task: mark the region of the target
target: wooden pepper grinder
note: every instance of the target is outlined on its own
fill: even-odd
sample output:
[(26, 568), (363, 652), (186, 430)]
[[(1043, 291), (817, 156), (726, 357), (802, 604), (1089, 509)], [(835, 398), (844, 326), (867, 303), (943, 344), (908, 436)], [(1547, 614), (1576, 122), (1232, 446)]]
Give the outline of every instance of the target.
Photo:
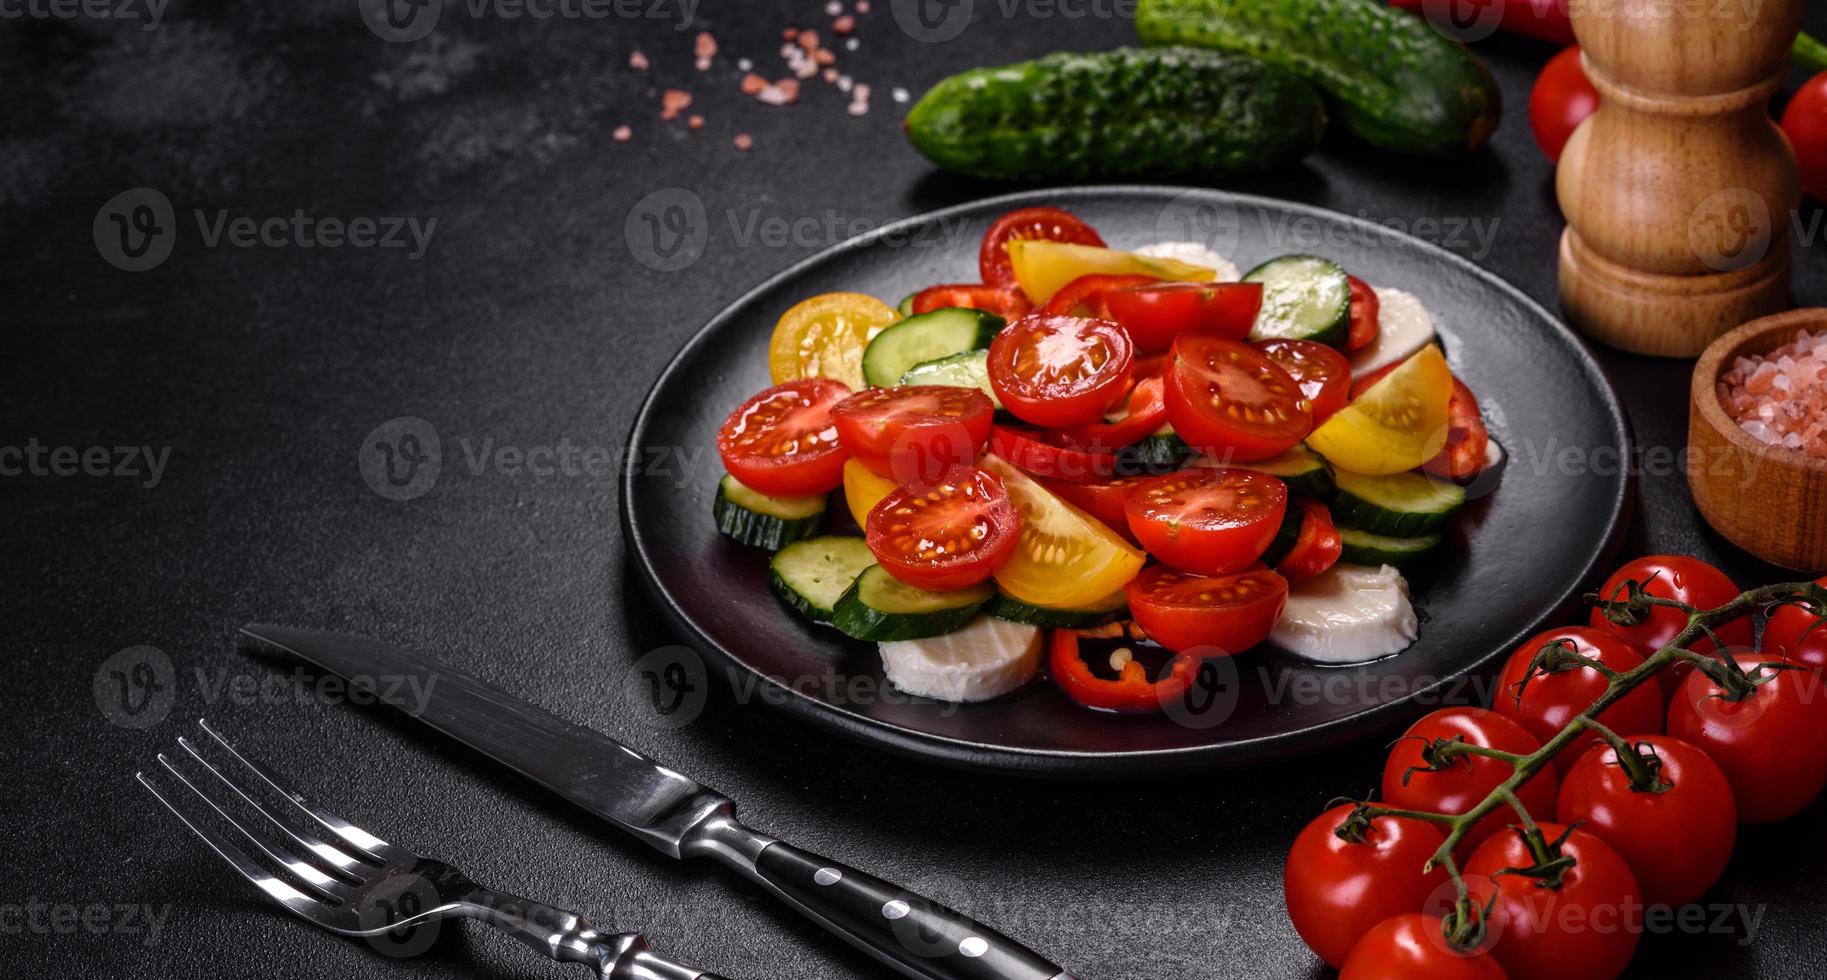
[(1557, 194), (1568, 225), (1560, 248), (1560, 290), (1569, 320), (1594, 339), (1635, 353), (1694, 358), (1717, 336), (1746, 321), (1791, 306), (1790, 214), (1801, 202), (1798, 169), (1792, 150), (1768, 113), (1768, 102), (1787, 77), (1788, 53), (1801, 28), (1803, 0), (1764, 0), (1751, 4), (1671, 3), (1666, 0), (1613, 0), (1604, 4), (1577, 3), (1570, 6), (1586, 72), (1601, 93), (1602, 105), (1570, 138), (1558, 168)]

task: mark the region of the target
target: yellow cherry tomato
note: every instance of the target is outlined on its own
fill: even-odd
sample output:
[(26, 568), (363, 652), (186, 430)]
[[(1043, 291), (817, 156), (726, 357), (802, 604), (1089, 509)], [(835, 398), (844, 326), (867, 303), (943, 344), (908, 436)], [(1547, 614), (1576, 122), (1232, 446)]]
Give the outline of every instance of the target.
[(769, 359), (770, 373), (774, 384), (802, 378), (823, 377), (843, 382), (854, 390), (861, 390), (865, 385), (861, 367), (862, 354), (870, 338), (900, 317), (894, 308), (870, 296), (857, 293), (827, 293), (807, 299), (789, 309), (779, 320), (770, 340)]
[(1206, 282), (1216, 278), (1216, 270), (1168, 258), (1151, 257), (1104, 248), (1034, 239), (1007, 242), (1007, 249), (1018, 284), (1034, 304), (1043, 304), (1068, 283), (1084, 275), (1144, 275), (1166, 280)]
[(1308, 436), (1307, 444), (1341, 469), (1365, 475), (1385, 475), (1412, 470), (1439, 453), (1448, 435), (1448, 415), (1454, 378), (1438, 346), (1428, 345), (1335, 414)]
[(990, 453), (983, 456), (980, 467), (1001, 478), (1020, 515), (1019, 539), (1014, 555), (994, 576), (1002, 592), (1031, 605), (1055, 608), (1085, 608), (1109, 597), (1136, 576), (1143, 566), (1146, 556), (1100, 521), (1055, 496), (1023, 472)]
[(880, 500), (897, 488), (898, 484), (893, 480), (879, 476), (857, 459), (851, 458), (845, 462), (843, 472), (843, 486), (846, 503), (859, 528), (865, 527), (868, 514)]

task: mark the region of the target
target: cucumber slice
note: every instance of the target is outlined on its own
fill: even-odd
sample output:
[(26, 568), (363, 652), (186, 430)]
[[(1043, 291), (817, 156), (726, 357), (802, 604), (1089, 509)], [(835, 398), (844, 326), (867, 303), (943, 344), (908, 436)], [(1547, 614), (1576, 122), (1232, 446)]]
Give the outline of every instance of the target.
[(1380, 535), (1356, 528), (1340, 527), (1339, 531), (1343, 544), (1341, 562), (1374, 567), (1386, 564), (1399, 567), (1436, 547), (1441, 542), (1441, 536), (1436, 533), (1413, 537), (1400, 537)]
[(780, 549), (769, 563), (770, 581), (777, 593), (798, 611), (817, 622), (830, 622), (837, 601), (862, 571), (874, 564), (874, 558), (862, 538), (842, 536), (824, 536), (794, 542)]
[(1274, 568), (1289, 554), (1298, 542), (1300, 533), (1305, 520), (1305, 510), (1290, 498), (1282, 522), (1270, 544), (1259, 559), (1266, 566)]
[(776, 550), (789, 543), (816, 534), (826, 508), (826, 496), (794, 497), (773, 497), (754, 491), (726, 473), (719, 483), (713, 511), (719, 530), (742, 544)]
[(991, 616), (1010, 622), (1049, 628), (1086, 629), (1116, 621), (1127, 612), (1127, 595), (1120, 590), (1108, 597), (1087, 607), (1074, 609), (1059, 609), (1032, 605), (999, 592), (983, 610)]
[(1182, 467), (1196, 455), (1194, 450), (1172, 430), (1171, 426), (1164, 426), (1155, 433), (1119, 450), (1116, 454), (1115, 473), (1120, 476), (1169, 473)]
[(918, 292), (906, 294), (896, 305), (897, 312), (904, 318), (909, 317), (913, 315), (913, 304)]
[(1271, 459), (1234, 465), (1276, 476), (1286, 483), (1290, 495), (1328, 496), (1336, 487), (1333, 472), (1322, 457), (1302, 443)]
[(887, 327), (870, 340), (863, 354), (862, 365), (865, 380), (872, 385), (886, 387), (898, 384), (905, 373), (917, 364), (988, 346), (991, 340), (1004, 324), (1002, 318), (978, 310), (959, 307), (949, 307), (905, 318)]
[(877, 565), (872, 565), (862, 571), (834, 605), (833, 626), (856, 639), (879, 641), (908, 640), (940, 635), (963, 628), (995, 593), (994, 585), (986, 583), (967, 589), (941, 593), (927, 591), (902, 583)]
[(1250, 335), (1251, 340), (1278, 339), (1307, 339), (1343, 349), (1349, 334), (1349, 283), (1345, 271), (1332, 260), (1306, 255), (1291, 255), (1270, 260), (1250, 271), (1243, 279), (1247, 282), (1261, 282), (1264, 286), (1262, 307)]
[(1368, 476), (1340, 470), (1334, 476), (1339, 491), (1331, 506), (1339, 522), (1373, 533), (1400, 536), (1414, 536), (1434, 530), (1465, 502), (1465, 491), (1456, 484), (1414, 472), (1405, 472), (1381, 476)]
[(916, 364), (901, 376), (898, 383), (902, 385), (945, 385), (978, 389), (984, 392), (998, 411), (1002, 406), (989, 381), (987, 366), (988, 350), (970, 350), (937, 359)]

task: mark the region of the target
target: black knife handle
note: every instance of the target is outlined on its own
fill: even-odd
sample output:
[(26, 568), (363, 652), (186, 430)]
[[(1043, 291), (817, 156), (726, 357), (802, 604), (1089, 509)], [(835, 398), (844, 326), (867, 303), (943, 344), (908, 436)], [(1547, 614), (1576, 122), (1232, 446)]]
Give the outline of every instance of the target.
[(776, 840), (759, 853), (754, 866), (760, 880), (828, 928), (887, 961), (906, 974), (926, 980), (1073, 980), (1058, 967), (1015, 941), (933, 901), (849, 867)]

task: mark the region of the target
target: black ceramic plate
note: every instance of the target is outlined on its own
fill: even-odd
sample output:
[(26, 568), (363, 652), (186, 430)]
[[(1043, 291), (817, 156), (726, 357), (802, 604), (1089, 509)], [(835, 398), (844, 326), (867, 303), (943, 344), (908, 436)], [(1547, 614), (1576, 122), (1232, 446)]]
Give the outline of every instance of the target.
[[(1570, 605), (1611, 554), (1628, 502), (1625, 417), (1597, 363), (1560, 321), (1513, 287), (1438, 247), (1357, 219), (1297, 204), (1205, 190), (1105, 187), (1025, 193), (966, 205), (899, 222), (816, 255), (755, 288), (718, 315), (689, 341), (655, 384), (634, 426), (621, 512), (632, 556), (659, 606), (717, 674), (752, 692), (756, 677), (775, 689), (765, 701), (840, 735), (953, 765), (1043, 775), (1119, 777), (1239, 764), (1316, 749), (1369, 731), (1390, 728), (1430, 703), (1476, 696), (1467, 681)], [(1093, 224), (1114, 248), (1136, 247), (1159, 240), (1202, 240), (1244, 269), (1275, 255), (1299, 252), (1332, 256), (1365, 280), (1418, 294), (1433, 315), (1456, 373), (1478, 394), (1494, 438), (1507, 450), (1507, 465), (1453, 521), (1437, 557), (1409, 575), (1423, 621), (1419, 640), (1403, 654), (1357, 667), (1313, 667), (1266, 649), (1224, 663), (1217, 708), (1190, 724), (1167, 717), (1114, 717), (1077, 708), (1044, 678), (995, 702), (961, 706), (909, 699), (885, 687), (874, 644), (857, 643), (799, 617), (770, 594), (765, 555), (719, 536), (709, 515), (717, 478), (714, 436), (727, 411), (768, 384), (767, 345), (776, 318), (796, 301), (826, 291), (858, 291), (890, 301), (927, 284), (977, 280), (976, 248), (988, 224), (1008, 209), (1037, 204), (1063, 205)]]

